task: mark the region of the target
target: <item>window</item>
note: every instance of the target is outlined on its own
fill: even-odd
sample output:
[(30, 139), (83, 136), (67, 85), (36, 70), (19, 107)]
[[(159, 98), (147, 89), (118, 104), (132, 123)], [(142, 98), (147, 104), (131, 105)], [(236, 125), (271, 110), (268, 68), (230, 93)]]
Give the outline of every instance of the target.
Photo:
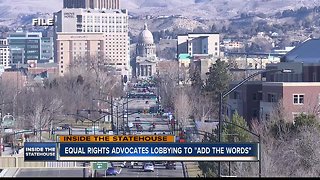
[(254, 109), (253, 112), (253, 117), (256, 118), (258, 117), (258, 110)]
[(293, 125), (295, 123), (295, 119), (302, 113), (295, 112), (292, 112), (293, 118)]
[(294, 94), (293, 97), (293, 104), (304, 104), (304, 94)]
[(257, 100), (257, 93), (254, 93), (253, 96), (253, 100)]
[(268, 94), (268, 101), (266, 102), (276, 102), (276, 96), (273, 94)]
[(240, 99), (240, 93), (237, 91), (236, 90), (233, 94), (233, 99)]
[(268, 121), (270, 119), (270, 115), (269, 114), (265, 114), (265, 119)]

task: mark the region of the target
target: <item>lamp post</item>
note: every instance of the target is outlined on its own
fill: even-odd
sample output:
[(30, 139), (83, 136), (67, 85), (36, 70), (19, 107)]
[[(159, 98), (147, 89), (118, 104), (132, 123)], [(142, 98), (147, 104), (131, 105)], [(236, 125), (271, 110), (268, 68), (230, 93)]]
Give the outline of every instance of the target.
[(104, 119), (105, 115), (93, 120), (93, 119), (88, 118), (79, 114), (80, 111), (84, 111), (88, 112), (88, 115), (92, 114), (91, 113), (91, 111), (96, 111), (98, 110), (83, 109), (81, 110), (77, 110), (77, 114), (66, 114), (68, 115), (72, 115), (86, 119), (92, 122), (93, 124), (93, 128), (94, 134), (95, 136), (95, 133), (96, 129), (95, 131), (96, 123), (99, 122), (103, 117)]
[[(117, 111), (116, 110), (116, 114), (115, 118), (116, 116), (117, 128), (117, 134), (119, 134), (119, 127), (118, 123), (119, 113), (119, 107), (122, 104), (117, 104), (117, 106), (113, 101), (109, 102), (108, 100), (102, 99), (93, 99), (93, 101), (102, 101), (107, 103), (111, 105), (111, 109), (112, 123), (112, 127), (113, 125), (113, 107), (116, 107)], [(129, 95), (127, 95), (127, 99), (126, 102), (122, 103), (123, 112), (124, 110), (124, 105), (127, 105), (127, 113), (126, 111), (127, 117), (127, 127), (128, 125), (128, 103), (132, 101), (128, 101)], [(122, 114), (123, 122), (124, 124), (124, 112)], [(113, 99), (112, 97), (111, 101)]]
[[(277, 72), (286, 73), (291, 73), (294, 71), (287, 69), (271, 69), (273, 70), (269, 70), (259, 71), (249, 76), (237, 84), (237, 85), (226, 92), (225, 93), (221, 92), (220, 94), (219, 109), (219, 128), (218, 126), (219, 132), (218, 134), (219, 142), (222, 142), (222, 113), (223, 99), (238, 88), (248, 81), (252, 78), (258, 75), (265, 73), (273, 73)], [(221, 176), (221, 163), (219, 160), (218, 165), (218, 174), (220, 178)], [(261, 172), (259, 172), (259, 176), (261, 176)], [(259, 137), (260, 139), (260, 136)]]

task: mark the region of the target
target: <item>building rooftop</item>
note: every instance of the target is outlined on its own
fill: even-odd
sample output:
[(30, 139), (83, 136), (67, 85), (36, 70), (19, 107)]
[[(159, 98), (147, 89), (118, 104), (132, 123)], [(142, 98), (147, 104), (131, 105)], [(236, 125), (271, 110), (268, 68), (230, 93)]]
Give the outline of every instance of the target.
[(320, 46), (320, 39), (309, 39), (298, 46), (292, 50), (282, 57), (282, 61), (285, 62), (295, 62), (314, 63), (320, 63), (320, 51), (318, 50)]

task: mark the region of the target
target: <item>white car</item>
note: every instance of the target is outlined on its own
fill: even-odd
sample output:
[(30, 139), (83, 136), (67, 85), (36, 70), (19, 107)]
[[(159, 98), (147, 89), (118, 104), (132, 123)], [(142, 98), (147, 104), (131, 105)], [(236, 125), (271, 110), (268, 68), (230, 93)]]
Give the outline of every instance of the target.
[(154, 165), (151, 163), (145, 163), (144, 166), (144, 171), (149, 171), (154, 172)]

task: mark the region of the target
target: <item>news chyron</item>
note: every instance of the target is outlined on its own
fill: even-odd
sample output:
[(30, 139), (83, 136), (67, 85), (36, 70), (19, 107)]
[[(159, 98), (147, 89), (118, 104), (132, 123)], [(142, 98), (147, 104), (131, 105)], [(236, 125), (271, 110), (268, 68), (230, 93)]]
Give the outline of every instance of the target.
[(24, 157), (25, 161), (259, 161), (259, 156), (260, 148), (259, 143), (201, 143), (181, 142), (178, 137), (171, 135), (83, 135), (79, 136), (73, 135), (69, 135), (65, 136), (57, 136), (57, 142), (24, 142)]

